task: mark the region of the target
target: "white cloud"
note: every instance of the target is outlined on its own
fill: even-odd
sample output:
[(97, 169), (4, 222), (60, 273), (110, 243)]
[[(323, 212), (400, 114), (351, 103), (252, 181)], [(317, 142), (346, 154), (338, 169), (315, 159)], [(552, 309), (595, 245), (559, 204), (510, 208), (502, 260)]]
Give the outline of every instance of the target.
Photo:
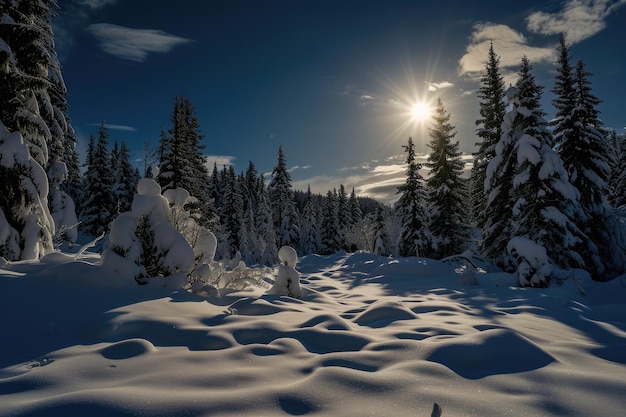
[(221, 155), (206, 155), (205, 158), (205, 165), (209, 170), (209, 172), (212, 172), (214, 164), (217, 165), (218, 169), (221, 169), (221, 167), (226, 166), (234, 165), (234, 161), (237, 159), (235, 156)]
[(447, 81), (442, 81), (444, 82), (427, 82), (428, 87), (428, 91), (434, 92), (440, 89), (449, 88), (454, 86), (454, 84)]
[(535, 12), (526, 18), (527, 27), (530, 31), (541, 34), (548, 35), (564, 33), (566, 38), (567, 42), (574, 44), (593, 36), (605, 28), (607, 17), (616, 10), (626, 4), (626, 0), (568, 0), (565, 4), (563, 9), (555, 13)]
[(149, 53), (166, 53), (172, 50), (176, 46), (192, 42), (192, 40), (186, 38), (180, 37), (158, 30), (136, 29), (105, 23), (91, 24), (87, 30), (99, 40), (100, 45), (105, 52), (123, 59), (139, 62), (143, 62), (147, 57)]
[(516, 78), (516, 73), (520, 65), (522, 56), (526, 55), (532, 64), (544, 62), (553, 62), (555, 51), (555, 47), (537, 47), (529, 45), (525, 35), (505, 25), (492, 23), (483, 23), (474, 26), (474, 31), (470, 36), (465, 55), (459, 61), (460, 66), (459, 71), (461, 75), (466, 75), (478, 80), (484, 71), (488, 57), (488, 53), (491, 43), (493, 43), (495, 52), (500, 58), (500, 67), (507, 84), (515, 82)]

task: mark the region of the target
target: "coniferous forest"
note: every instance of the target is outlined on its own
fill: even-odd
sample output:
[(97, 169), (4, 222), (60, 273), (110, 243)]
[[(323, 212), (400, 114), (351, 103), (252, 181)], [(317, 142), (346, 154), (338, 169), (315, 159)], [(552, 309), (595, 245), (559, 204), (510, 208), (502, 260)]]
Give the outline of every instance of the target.
[[(167, 275), (186, 270), (167, 261), (175, 249), (158, 243), (173, 235), (158, 227), (150, 211), (137, 209), (148, 196), (167, 203), (174, 228), (194, 251), (196, 259), (210, 232), (215, 238), (215, 259), (240, 259), (249, 264), (276, 265), (279, 248), (290, 245), (299, 255), (365, 251), (381, 255), (443, 259), (460, 255), (517, 274), (521, 286), (547, 287), (557, 270), (584, 269), (597, 281), (607, 281), (626, 272), (626, 235), (623, 212), (626, 202), (626, 138), (601, 123), (598, 110), (600, 99), (593, 94), (592, 76), (583, 59), (575, 59), (561, 36), (553, 85), (537, 85), (529, 58), (521, 59), (516, 85), (505, 87), (496, 50), (491, 46), (478, 92), (480, 117), (476, 122), (476, 145), (470, 177), (466, 179), (453, 117), (439, 99), (428, 133), (430, 153), (424, 167), (417, 161), (414, 140), (409, 137), (405, 146), (406, 181), (397, 188), (398, 199), (393, 208), (359, 195), (342, 184), (323, 195), (293, 189), (284, 149), (278, 148), (276, 166), (266, 179), (251, 160), (245, 172), (236, 172), (233, 166), (206, 166), (202, 130), (192, 102), (181, 95), (174, 98), (171, 120), (164, 122), (156, 149), (148, 149), (141, 170), (131, 164), (128, 145), (111, 139), (104, 122), (90, 141), (81, 167), (63, 76), (55, 50), (50, 20), (56, 8), (53, 0), (1, 2), (0, 14), (0, 255), (7, 260), (37, 259), (79, 239), (85, 241), (102, 237), (102, 249), (110, 256), (129, 259), (140, 268), (134, 273), (137, 280), (156, 274)], [(547, 120), (540, 101), (546, 87), (554, 94), (552, 120)], [(129, 245), (127, 238), (141, 243), (137, 246)]]

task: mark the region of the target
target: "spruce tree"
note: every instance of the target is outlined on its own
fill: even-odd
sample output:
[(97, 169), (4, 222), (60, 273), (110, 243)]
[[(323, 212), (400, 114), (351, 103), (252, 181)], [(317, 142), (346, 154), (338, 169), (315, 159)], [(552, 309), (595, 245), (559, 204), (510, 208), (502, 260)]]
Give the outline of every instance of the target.
[(256, 215), (256, 229), (260, 248), (262, 253), (261, 258), (261, 263), (267, 265), (274, 265), (277, 261), (277, 257), (278, 249), (276, 243), (277, 240), (273, 220), (271, 198), (269, 193), (265, 185), (262, 176), (259, 181), (259, 204)]
[[(581, 267), (583, 262), (576, 249), (586, 238), (570, 218), (576, 212), (578, 203), (578, 192), (570, 183), (562, 161), (559, 156), (552, 148), (553, 139), (540, 103), (543, 87), (536, 84), (529, 61), (524, 57), (520, 73), (520, 77), (516, 85), (517, 92), (512, 103), (512, 107), (507, 116), (513, 119), (509, 134), (513, 140), (518, 163), (512, 185), (513, 210), (512, 215), (514, 222), (513, 237), (525, 238), (544, 248), (552, 263), (566, 269)], [(549, 271), (545, 265), (534, 265), (526, 259), (518, 258), (520, 285), (541, 287), (548, 286)]]
[(469, 235), (469, 228), (465, 221), (467, 217), (466, 210), (467, 192), (465, 183), (461, 177), (463, 173), (464, 163), (461, 158), (462, 154), (459, 150), (459, 141), (451, 142), (456, 135), (455, 128), (450, 123), (450, 115), (446, 110), (442, 102), (438, 100), (435, 112), (433, 127), (429, 129), (429, 135), (431, 139), (429, 146), (431, 150), (426, 166), (431, 170), (427, 181), (428, 195), (428, 201), (431, 215), (429, 227), (434, 239), (432, 256), (436, 259), (462, 253), (466, 248)]
[(67, 173), (63, 149), (72, 132), (66, 113), (65, 91), (62, 87), (62, 77), (54, 49), (54, 42), (50, 22), (52, 12), (57, 6), (52, 0), (32, 1), (22, 1), (0, 2), (0, 90), (0, 153), (2, 157), (0, 161), (0, 229), (3, 235), (0, 244), (0, 254), (12, 260), (37, 258), (51, 250), (56, 220), (72, 217), (58, 211), (73, 211), (73, 204), (61, 188)]
[(118, 149), (117, 141), (114, 146), (114, 150), (111, 153), (113, 172), (113, 183), (112, 190), (116, 204), (116, 213), (121, 213), (130, 211), (140, 177), (137, 169), (133, 167), (130, 161), (130, 152), (125, 142), (122, 142)]
[(198, 222), (203, 226), (207, 225), (214, 221), (215, 210), (208, 196), (208, 188), (209, 176), (202, 153), (204, 146), (200, 144), (203, 137), (200, 131), (200, 126), (194, 108), (189, 99), (177, 95), (171, 119), (172, 127), (166, 134), (163, 130), (161, 135), (159, 173), (157, 179), (164, 191), (177, 188), (185, 188), (197, 201), (192, 211), (199, 214)]
[(327, 255), (337, 252), (341, 247), (341, 243), (339, 233), (338, 206), (338, 200), (336, 192), (332, 192), (329, 190), (326, 197), (323, 202), (321, 214), (322, 216), (320, 234), (321, 241), (320, 254)]
[(496, 154), (495, 148), (502, 135), (502, 123), (505, 111), (505, 105), (503, 100), (505, 92), (505, 87), (499, 64), (500, 60), (491, 43), (485, 73), (481, 79), (481, 86), (477, 93), (479, 100), (479, 111), (480, 117), (476, 122), (479, 140), (476, 144), (478, 150), (474, 155), (474, 159), (470, 177), (470, 205), (472, 217), (478, 227), (482, 228), (487, 220), (484, 215), (487, 198), (485, 194), (485, 183), (487, 166)]
[(402, 228), (399, 244), (399, 254), (404, 257), (413, 256), (418, 256), (425, 257), (429, 256), (432, 250), (433, 238), (428, 226), (430, 220), (428, 211), (426, 205), (427, 201), (427, 197), (424, 180), (420, 173), (421, 165), (416, 161), (415, 154), (415, 147), (412, 138), (410, 137), (406, 146), (402, 146), (407, 154), (406, 161), (407, 166), (406, 179), (405, 183), (398, 187), (397, 193), (401, 195), (396, 204), (396, 211), (401, 220)]
[(320, 241), (319, 214), (320, 208), (316, 199), (314, 199), (309, 186), (307, 189), (306, 200), (302, 215), (301, 228), (301, 246), (303, 255), (309, 254), (318, 253), (320, 248)]
[(385, 217), (385, 211), (383, 207), (380, 207), (376, 209), (375, 223), (374, 226), (374, 245), (372, 249), (374, 254), (382, 256), (390, 256), (389, 243), (389, 238), (387, 232)]
[(225, 228), (228, 238), (228, 248), (231, 259), (239, 249), (241, 243), (240, 239), (241, 235), (241, 229), (243, 226), (244, 215), (242, 198), (238, 180), (232, 164), (229, 168), (224, 197), (224, 204), (221, 221)]
[(88, 152), (88, 157), (86, 163), (85, 183), (84, 187), (85, 191), (85, 198), (83, 211), (81, 213), (81, 230), (89, 236), (98, 236), (108, 231), (109, 223), (113, 220), (114, 215), (117, 211), (117, 204), (113, 197), (113, 178), (111, 168), (111, 161), (108, 149), (108, 142), (109, 134), (103, 122), (99, 128), (97, 141), (91, 137)]
[(272, 178), (268, 186), (268, 191), (270, 196), (272, 207), (273, 219), (276, 230), (277, 240), (277, 246), (289, 246), (297, 248), (299, 243), (299, 236), (298, 215), (295, 204), (294, 196), (291, 183), (291, 178), (287, 170), (285, 156), (281, 145), (278, 152), (278, 161), (272, 172)]

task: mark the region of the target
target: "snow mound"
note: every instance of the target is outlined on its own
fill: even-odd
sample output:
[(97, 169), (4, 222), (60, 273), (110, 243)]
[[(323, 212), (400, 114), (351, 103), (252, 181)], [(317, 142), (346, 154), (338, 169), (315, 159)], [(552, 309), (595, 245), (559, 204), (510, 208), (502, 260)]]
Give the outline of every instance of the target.
[(369, 306), (365, 311), (357, 316), (354, 320), (358, 325), (377, 328), (378, 327), (384, 327), (398, 320), (407, 320), (416, 319), (417, 317), (413, 312), (400, 303), (391, 301), (381, 301)]
[(508, 329), (490, 329), (473, 334), (452, 339), (443, 339), (431, 352), (426, 359), (446, 366), (462, 377), (470, 379), (478, 379), (493, 375), (526, 372), (544, 367), (555, 361), (554, 357), (526, 338)]

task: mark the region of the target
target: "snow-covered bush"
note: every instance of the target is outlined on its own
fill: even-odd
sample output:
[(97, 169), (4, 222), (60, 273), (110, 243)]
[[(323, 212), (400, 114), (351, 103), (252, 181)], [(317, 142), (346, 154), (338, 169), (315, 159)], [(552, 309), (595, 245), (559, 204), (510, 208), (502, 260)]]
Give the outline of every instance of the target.
[(299, 283), (299, 274), (295, 269), (297, 261), (297, 253), (292, 247), (284, 246), (279, 250), (278, 255), (280, 262), (276, 279), (274, 284), (268, 292), (269, 294), (278, 295), (286, 295), (295, 298), (302, 298), (302, 290)]
[(529, 239), (521, 237), (514, 237), (507, 243), (507, 252), (513, 256), (519, 258), (517, 272), (520, 285), (524, 286), (539, 287), (546, 287), (553, 272), (553, 267), (550, 263), (545, 247), (536, 243)]
[(110, 247), (106, 249), (102, 256), (103, 266), (116, 272), (121, 275), (132, 277), (140, 283), (146, 283), (145, 278), (159, 276), (177, 276), (176, 281), (184, 285), (186, 281), (179, 280), (180, 274), (188, 275), (195, 268), (195, 254), (193, 249), (182, 234), (177, 230), (172, 222), (172, 216), (168, 201), (161, 193), (161, 187), (153, 180), (144, 178), (140, 180), (137, 189), (137, 194), (134, 198), (131, 211), (121, 214), (112, 222), (109, 239)]

